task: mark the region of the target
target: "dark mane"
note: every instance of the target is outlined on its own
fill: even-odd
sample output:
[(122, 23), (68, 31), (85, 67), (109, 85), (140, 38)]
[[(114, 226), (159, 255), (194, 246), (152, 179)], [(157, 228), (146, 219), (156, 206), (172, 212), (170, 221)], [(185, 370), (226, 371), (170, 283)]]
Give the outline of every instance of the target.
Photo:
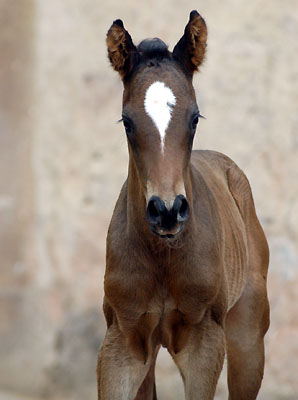
[(137, 49), (141, 56), (141, 58), (145, 61), (152, 60), (156, 60), (160, 61), (165, 58), (169, 58), (170, 56), (170, 52), (168, 51), (168, 47), (161, 39), (157, 38), (152, 38), (154, 39), (146, 39), (141, 42), (138, 46)]

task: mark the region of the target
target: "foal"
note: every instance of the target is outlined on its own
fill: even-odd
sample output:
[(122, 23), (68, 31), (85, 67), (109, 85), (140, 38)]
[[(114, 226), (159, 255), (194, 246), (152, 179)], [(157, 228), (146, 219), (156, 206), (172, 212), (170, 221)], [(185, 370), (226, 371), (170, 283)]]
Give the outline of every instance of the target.
[(229, 400), (255, 400), (262, 381), (264, 365), (264, 337), (269, 325), (269, 308), (266, 290), (266, 282), (269, 254), (267, 243), (256, 214), (250, 187), (247, 178), (234, 162), (224, 155), (213, 151), (192, 151), (193, 140), (200, 115), (192, 83), (193, 74), (203, 61), (206, 47), (207, 29), (204, 20), (196, 11), (192, 11), (184, 34), (171, 53), (160, 39), (144, 40), (137, 48), (120, 20), (115, 20), (107, 34), (108, 54), (113, 67), (121, 76), (124, 86), (122, 118), (128, 140), (129, 158), (129, 172), (117, 202), (107, 236), (107, 262), (104, 286), (105, 290), (104, 311), (107, 323), (107, 332), (99, 352), (98, 367), (98, 399), (103, 400), (156, 400), (154, 373), (156, 356), (161, 345), (166, 347), (180, 371), (185, 387), (186, 400), (208, 400), (213, 398), (226, 351), (228, 359)]

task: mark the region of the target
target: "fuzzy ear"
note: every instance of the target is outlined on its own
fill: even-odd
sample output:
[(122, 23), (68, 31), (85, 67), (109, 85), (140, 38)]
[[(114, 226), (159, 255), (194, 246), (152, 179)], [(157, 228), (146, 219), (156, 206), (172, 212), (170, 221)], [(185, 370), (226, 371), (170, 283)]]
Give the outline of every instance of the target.
[(174, 58), (178, 60), (184, 67), (187, 72), (192, 76), (195, 71), (197, 71), (204, 59), (205, 51), (207, 43), (207, 29), (206, 24), (204, 20), (197, 11), (193, 10), (190, 14), (190, 18), (188, 23), (185, 29), (184, 34), (174, 48), (173, 53)]
[(120, 75), (123, 81), (127, 78), (132, 70), (134, 65), (139, 61), (139, 55), (137, 49), (133, 43), (131, 37), (124, 27), (122, 20), (119, 19), (114, 21), (107, 34), (106, 43), (107, 43), (108, 55), (111, 63), (113, 67)]

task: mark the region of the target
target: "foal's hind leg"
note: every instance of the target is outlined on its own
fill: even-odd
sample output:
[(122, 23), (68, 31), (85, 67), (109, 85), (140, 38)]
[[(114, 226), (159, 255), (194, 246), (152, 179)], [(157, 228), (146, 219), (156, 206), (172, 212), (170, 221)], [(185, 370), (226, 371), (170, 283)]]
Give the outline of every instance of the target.
[[(252, 277), (249, 281), (241, 297), (234, 307), (229, 312), (226, 321), (226, 342), (228, 361), (228, 374), (229, 400), (252, 400), (256, 399), (258, 393), (262, 382), (264, 367), (264, 337), (269, 325), (269, 309), (265, 287), (265, 282), (254, 282)], [(258, 288), (254, 287), (257, 284)]]
[(264, 336), (268, 329), (269, 325), (269, 305), (267, 297), (266, 282), (269, 255), (266, 241), (262, 231), (258, 228), (258, 234), (253, 242), (251, 235), (248, 235), (249, 252), (250, 258), (247, 282), (243, 292), (239, 300), (228, 313), (226, 320), (226, 341), (228, 361), (228, 374), (229, 400), (252, 400), (256, 399), (258, 393), (262, 382), (264, 367)]
[(228, 360), (228, 376), (229, 400), (255, 400), (259, 391), (263, 377), (264, 365), (264, 336), (269, 326), (269, 305), (267, 297), (266, 282), (269, 259), (269, 251), (266, 239), (257, 217), (248, 180), (237, 166), (233, 165), (228, 172), (229, 187), (243, 218), (247, 234), (248, 258), (248, 268), (246, 285), (239, 300), (228, 313), (226, 319), (226, 344)]

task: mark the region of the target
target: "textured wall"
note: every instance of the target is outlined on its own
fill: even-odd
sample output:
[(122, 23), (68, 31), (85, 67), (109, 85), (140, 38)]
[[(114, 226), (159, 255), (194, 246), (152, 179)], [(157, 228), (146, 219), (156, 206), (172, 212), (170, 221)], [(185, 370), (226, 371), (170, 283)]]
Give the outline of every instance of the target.
[[(209, 30), (208, 55), (202, 71), (194, 80), (201, 112), (207, 119), (200, 122), (195, 147), (219, 150), (232, 157), (247, 174), (252, 186), (258, 213), (269, 240), (271, 251), (269, 290), (271, 306), (271, 327), (266, 340), (267, 363), (260, 399), (297, 399), (298, 319), (298, 202), (297, 165), (298, 157), (298, 2), (293, 0), (252, 1), (237, 0), (199, 2), (174, 0), (142, 2), (135, 1), (51, 0), (0, 0), (0, 225), (1, 267), (0, 284), (0, 387), (6, 390), (53, 399), (59, 396), (76, 400), (85, 396), (95, 398), (95, 369), (97, 349), (105, 331), (101, 310), (106, 231), (116, 198), (127, 171), (127, 151), (123, 128), (115, 122), (120, 118), (122, 86), (118, 77), (108, 65), (105, 46), (105, 34), (114, 18), (122, 18), (136, 43), (146, 37), (160, 36), (172, 48), (182, 34), (190, 10), (197, 8), (206, 19)], [(163, 351), (158, 367), (158, 386), (161, 400), (181, 399), (183, 391), (179, 376), (167, 355)], [(223, 377), (218, 388), (218, 399), (226, 398)]]

